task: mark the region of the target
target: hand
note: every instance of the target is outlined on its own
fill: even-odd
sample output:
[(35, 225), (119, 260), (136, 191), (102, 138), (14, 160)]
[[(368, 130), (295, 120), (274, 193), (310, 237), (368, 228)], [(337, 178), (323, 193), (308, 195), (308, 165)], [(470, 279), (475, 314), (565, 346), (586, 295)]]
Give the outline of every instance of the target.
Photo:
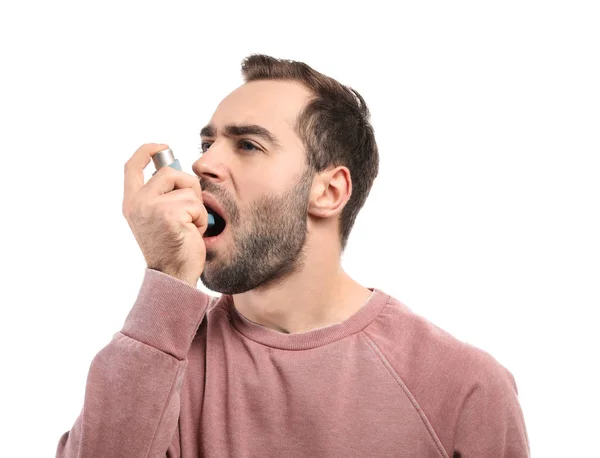
[(186, 282), (195, 287), (204, 268), (206, 257), (206, 248), (202, 237), (208, 226), (208, 215), (202, 200), (202, 191), (198, 177), (167, 167), (162, 167), (145, 185), (143, 172), (155, 153), (169, 147), (165, 144), (145, 144), (137, 150), (125, 165), (124, 195), (122, 211), (140, 247), (149, 268), (157, 270)]

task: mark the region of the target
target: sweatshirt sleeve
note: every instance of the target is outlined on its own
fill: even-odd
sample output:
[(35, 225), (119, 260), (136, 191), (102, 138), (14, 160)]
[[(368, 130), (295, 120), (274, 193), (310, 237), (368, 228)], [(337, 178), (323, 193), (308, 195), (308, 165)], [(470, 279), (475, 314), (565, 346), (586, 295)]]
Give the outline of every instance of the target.
[(199, 326), (206, 313), (211, 297), (184, 282), (161, 272), (147, 268), (137, 299), (125, 320), (124, 326), (93, 359), (88, 373), (83, 407), (71, 430), (63, 434), (59, 441), (56, 454), (57, 458), (116, 457), (165, 457), (176, 432), (180, 410), (180, 392), (187, 365), (186, 356)]
[(486, 458), (521, 458), (530, 456), (530, 448), (523, 415), (518, 399), (518, 393), (516, 383), (512, 374), (505, 368), (499, 364), (482, 368), (474, 382), (470, 383), (460, 411), (455, 437), (454, 456), (465, 458), (475, 457)]

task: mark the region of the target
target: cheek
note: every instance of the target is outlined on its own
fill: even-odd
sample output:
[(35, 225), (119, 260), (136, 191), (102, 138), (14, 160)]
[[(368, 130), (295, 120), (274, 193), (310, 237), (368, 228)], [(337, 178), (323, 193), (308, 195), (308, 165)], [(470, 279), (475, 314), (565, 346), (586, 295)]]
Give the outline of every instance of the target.
[(291, 183), (290, 178), (280, 171), (275, 170), (271, 170), (265, 167), (263, 167), (253, 172), (251, 171), (246, 172), (246, 176), (243, 181), (243, 186), (240, 182), (240, 189), (243, 189), (243, 197), (244, 202), (253, 201), (267, 195), (273, 194), (277, 195)]

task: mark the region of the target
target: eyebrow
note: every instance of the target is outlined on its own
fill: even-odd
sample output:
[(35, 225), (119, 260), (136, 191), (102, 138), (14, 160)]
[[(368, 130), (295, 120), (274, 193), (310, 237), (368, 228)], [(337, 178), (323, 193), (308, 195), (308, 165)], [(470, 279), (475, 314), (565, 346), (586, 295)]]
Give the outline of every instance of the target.
[[(281, 149), (281, 145), (276, 136), (267, 129), (261, 126), (253, 124), (231, 125), (225, 125), (225, 136), (238, 137), (246, 135), (255, 135), (265, 140), (275, 147)], [(211, 123), (201, 129), (200, 136), (203, 137), (215, 137), (217, 133), (217, 129)]]

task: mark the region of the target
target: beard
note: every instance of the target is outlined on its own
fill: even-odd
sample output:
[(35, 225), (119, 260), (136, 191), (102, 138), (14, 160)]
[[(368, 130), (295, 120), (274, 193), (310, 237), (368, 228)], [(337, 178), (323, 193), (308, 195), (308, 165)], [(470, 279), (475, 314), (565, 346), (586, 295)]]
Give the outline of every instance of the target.
[(313, 172), (308, 167), (295, 183), (281, 195), (269, 195), (261, 198), (251, 204), (244, 222), (240, 225), (240, 214), (233, 201), (211, 182), (201, 182), (202, 189), (213, 195), (220, 201), (230, 218), (228, 223), (233, 242), (230, 248), (230, 256), (221, 255), (220, 260), (214, 251), (207, 250), (205, 267), (200, 279), (208, 289), (225, 294), (240, 294), (251, 290), (275, 285), (302, 268), (305, 260), (305, 245), (307, 234), (308, 199), (312, 183)]

